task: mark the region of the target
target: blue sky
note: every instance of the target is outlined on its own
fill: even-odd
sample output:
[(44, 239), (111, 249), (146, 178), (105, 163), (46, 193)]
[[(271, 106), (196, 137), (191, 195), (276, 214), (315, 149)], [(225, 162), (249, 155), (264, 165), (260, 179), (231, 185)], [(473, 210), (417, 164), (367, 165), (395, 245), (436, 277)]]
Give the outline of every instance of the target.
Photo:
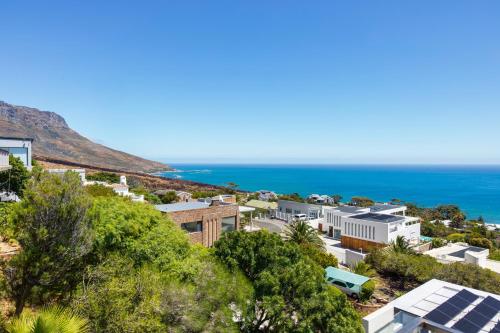
[(139, 2), (85, 1), (3, 1), (0, 7), (0, 99), (15, 104), (32, 106), (62, 114), (73, 129), (100, 143), (135, 154), (168, 162), (403, 163), (500, 163), (500, 1), (227, 1), (143, 1)]

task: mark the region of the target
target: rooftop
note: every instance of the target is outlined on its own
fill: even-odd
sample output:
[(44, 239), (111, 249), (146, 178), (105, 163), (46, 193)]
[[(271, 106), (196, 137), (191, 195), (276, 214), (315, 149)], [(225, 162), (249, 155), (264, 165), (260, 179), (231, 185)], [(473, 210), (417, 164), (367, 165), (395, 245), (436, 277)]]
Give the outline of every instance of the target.
[(366, 211), (368, 211), (368, 208), (351, 206), (345, 205), (341, 206), (334, 207), (335, 210), (346, 213), (360, 213)]
[(277, 209), (278, 205), (276, 202), (270, 202), (259, 200), (252, 199), (254, 200), (250, 200), (244, 205), (251, 207), (262, 209)]
[(407, 219), (403, 216), (391, 215), (387, 214), (369, 213), (365, 213), (363, 214), (351, 216), (351, 218), (370, 221), (374, 222), (387, 223), (397, 222), (401, 221), (405, 221)]
[(439, 280), (433, 279), (391, 302), (382, 308), (370, 314), (363, 318), (363, 324), (367, 333), (404, 331), (413, 332), (423, 325), (438, 328), (431, 331), (475, 333), (499, 332), (500, 326), (499, 320), (500, 312), (500, 296), (478, 290)]
[(406, 209), (406, 206), (400, 205), (395, 205), (387, 204), (377, 203), (369, 207), (370, 211), (375, 213), (380, 212), (391, 210), (400, 210), (402, 211)]
[(30, 142), (34, 141), (34, 139), (32, 138), (25, 137), (27, 138), (17, 137), (1, 136), (0, 135), (0, 139), (9, 140), (13, 140), (28, 141), (32, 141)]
[(193, 201), (195, 202), (182, 202), (178, 203), (168, 204), (155, 205), (156, 209), (162, 212), (173, 212), (189, 210), (208, 208), (210, 205), (209, 203), (197, 201)]

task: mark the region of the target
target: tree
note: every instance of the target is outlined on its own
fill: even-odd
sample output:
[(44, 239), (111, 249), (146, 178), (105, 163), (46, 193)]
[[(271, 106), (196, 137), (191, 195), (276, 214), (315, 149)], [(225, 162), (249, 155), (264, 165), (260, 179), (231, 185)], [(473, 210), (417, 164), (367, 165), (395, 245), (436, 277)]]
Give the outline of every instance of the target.
[(227, 185), (228, 188), (232, 190), (236, 190), (239, 186), (239, 185), (233, 182), (228, 182)]
[(351, 198), (351, 205), (361, 207), (368, 207), (374, 205), (374, 201), (371, 199), (366, 197), (362, 197), (356, 196)]
[(11, 191), (15, 193), (19, 196), (22, 196), (24, 189), (29, 178), (29, 172), (20, 159), (9, 154), (9, 162), (11, 169), (0, 173), (0, 191)]
[(307, 256), (317, 264), (323, 268), (326, 268), (330, 266), (334, 267), (338, 267), (338, 259), (334, 255), (327, 252), (323, 249), (310, 244), (304, 244), (300, 245), (300, 249), (301, 253)]
[(175, 202), (177, 202), (179, 199), (175, 191), (169, 191), (160, 197), (162, 203), (165, 204), (169, 204)]
[(332, 194), (332, 198), (334, 202), (334, 204), (339, 204), (343, 197), (342, 196), (338, 194), (334, 194), (333, 196)]
[(253, 283), (254, 289), (254, 299), (244, 316), (241, 331), (249, 332), (362, 332), (359, 317), (347, 300), (346, 296), (337, 289), (327, 284), (324, 277), (324, 270), (302, 254), (298, 245), (291, 242), (284, 242), (278, 235), (263, 231), (250, 233), (238, 231), (224, 234), (215, 245), (214, 253), (227, 267), (233, 271), (241, 270)]
[(436, 248), (443, 247), (445, 244), (446, 246), (446, 240), (442, 238), (440, 238), (434, 237), (431, 242), (431, 246), (432, 248)]
[(90, 202), (89, 196), (81, 185), (79, 176), (73, 172), (68, 172), (62, 176), (50, 174), (44, 172), (34, 176), (24, 192), (24, 199), (14, 210), (12, 220), (15, 227), (14, 235), (23, 250), (7, 263), (4, 273), (8, 280), (11, 293), (15, 301), (17, 316), (21, 313), (34, 287), (47, 294), (54, 292), (60, 295), (73, 289), (79, 281), (85, 257), (92, 247), (91, 236), (91, 227), (86, 215)]
[(104, 186), (104, 185), (97, 184), (93, 184), (85, 187), (86, 191), (93, 197), (110, 197), (117, 196), (117, 193), (114, 192), (112, 188)]
[(450, 227), (458, 229), (462, 229), (464, 227), (464, 223), (466, 218), (465, 214), (460, 211), (458, 211), (453, 215), (451, 220)]
[(412, 253), (414, 252), (409, 243), (405, 238), (404, 236), (397, 236), (395, 240), (395, 241), (392, 242), (391, 247), (392, 251), (399, 253)]
[(357, 262), (353, 267), (352, 265), (351, 271), (357, 274), (372, 278), (376, 275), (376, 271), (372, 267), (372, 266), (362, 260)]
[(324, 242), (320, 237), (315, 229), (304, 220), (297, 220), (286, 226), (284, 233), (285, 237), (288, 241), (293, 242), (299, 245), (310, 245), (316, 247), (320, 249), (324, 249)]
[(14, 319), (7, 325), (6, 330), (9, 333), (52, 333), (56, 332), (61, 333), (85, 333), (89, 332), (87, 320), (78, 316), (68, 309), (57, 306), (43, 309), (37, 313), (32, 313), (24, 310), (20, 317)]
[(96, 173), (88, 174), (86, 177), (87, 180), (100, 181), (110, 183), (119, 183), (120, 181), (120, 177), (118, 174), (109, 172), (94, 172)]
[(278, 199), (279, 198), (281, 200), (285, 200), (299, 202), (305, 202), (305, 200), (299, 195), (301, 194), (295, 193), (290, 193), (292, 194), (287, 194), (279, 195)]

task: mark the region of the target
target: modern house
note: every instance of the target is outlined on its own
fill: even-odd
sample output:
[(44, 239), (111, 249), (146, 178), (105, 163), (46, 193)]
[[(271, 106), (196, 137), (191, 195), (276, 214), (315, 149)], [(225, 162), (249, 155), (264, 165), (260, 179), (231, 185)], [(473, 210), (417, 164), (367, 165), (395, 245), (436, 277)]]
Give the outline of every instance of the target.
[(210, 202), (204, 201), (184, 202), (171, 204), (155, 205), (156, 209), (166, 214), (178, 225), (184, 230), (189, 233), (189, 237), (193, 243), (199, 243), (210, 248), (220, 237), (222, 233), (240, 229), (240, 214), (238, 205), (216, 200)]
[(446, 264), (450, 264), (455, 262), (459, 262), (477, 265), (483, 268), (487, 268), (500, 274), (500, 261), (492, 260), (488, 259), (489, 251), (488, 249), (479, 247), (471, 246), (466, 243), (458, 242), (456, 243), (448, 243), (447, 245), (424, 252), (425, 255), (432, 256), (440, 262)]
[(4, 137), (0, 137), (0, 149), (7, 152), (15, 157), (19, 158), (30, 171), (32, 167), (32, 145), (33, 139), (31, 138)]
[(307, 201), (309, 202), (313, 202), (317, 204), (333, 204), (334, 202), (333, 198), (327, 195), (312, 194), (307, 197)]
[(193, 200), (192, 198), (192, 194), (188, 192), (170, 189), (161, 189), (163, 190), (158, 190), (153, 193), (159, 196), (162, 196), (170, 192), (175, 192), (176, 195), (178, 199), (178, 202), (189, 202)]
[(324, 218), (323, 223), (318, 223), (318, 229), (334, 239), (340, 239), (344, 247), (357, 250), (361, 249), (364, 251), (371, 248), (378, 248), (383, 247), (395, 240), (397, 236), (402, 236), (411, 242), (418, 243), (420, 235), (420, 225), (418, 218), (408, 217), (406, 215), (407, 206), (383, 204), (376, 204), (370, 207), (342, 206), (324, 208)]
[(363, 318), (363, 325), (366, 333), (419, 332), (460, 333), (500, 333), (500, 296), (490, 293), (439, 280), (433, 279), (394, 300), (383, 307)]
[(271, 200), (275, 200), (278, 198), (277, 194), (271, 191), (265, 190), (260, 190), (256, 192), (258, 195), (259, 200), (267, 201)]
[(295, 215), (304, 214), (309, 219), (317, 219), (323, 217), (323, 207), (320, 205), (292, 201), (286, 200), (278, 200), (278, 209), (274, 213), (274, 217), (278, 219), (289, 221), (293, 220)]
[(418, 218), (386, 214), (372, 213), (365, 213), (341, 218), (341, 243), (344, 248), (361, 249), (365, 251), (376, 248), (382, 248), (395, 241), (398, 236), (402, 236), (412, 244), (417, 244), (420, 240), (420, 223)]

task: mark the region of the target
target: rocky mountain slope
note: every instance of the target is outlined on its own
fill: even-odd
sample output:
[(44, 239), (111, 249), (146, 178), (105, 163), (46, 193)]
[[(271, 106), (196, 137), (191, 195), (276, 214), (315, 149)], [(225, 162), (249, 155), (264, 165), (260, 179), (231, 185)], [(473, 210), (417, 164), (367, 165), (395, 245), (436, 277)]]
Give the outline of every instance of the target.
[(63, 117), (53, 112), (41, 111), (35, 108), (13, 105), (0, 101), (0, 136), (15, 137), (29, 137), (34, 139), (33, 146), (33, 155), (47, 160), (80, 163), (97, 167), (135, 172), (150, 172), (170, 169), (168, 165), (146, 159), (126, 153), (95, 143), (84, 137), (69, 127)]

